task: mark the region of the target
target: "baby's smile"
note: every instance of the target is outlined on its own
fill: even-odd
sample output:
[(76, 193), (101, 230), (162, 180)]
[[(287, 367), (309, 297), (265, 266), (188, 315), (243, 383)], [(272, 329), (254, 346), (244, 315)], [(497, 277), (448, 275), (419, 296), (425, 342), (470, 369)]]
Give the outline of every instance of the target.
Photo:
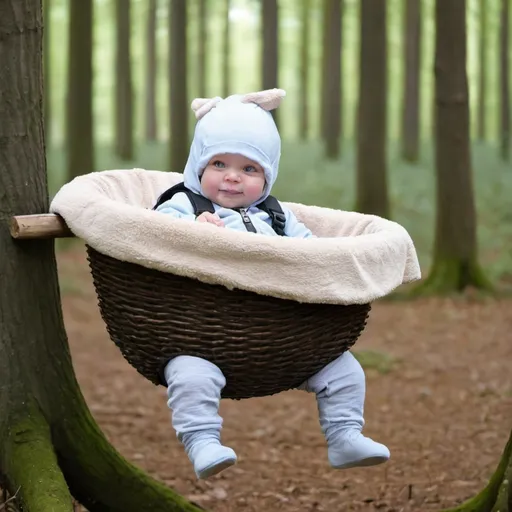
[(236, 195), (243, 194), (243, 191), (237, 189), (231, 188), (223, 188), (219, 189), (219, 192), (225, 193), (231, 195)]

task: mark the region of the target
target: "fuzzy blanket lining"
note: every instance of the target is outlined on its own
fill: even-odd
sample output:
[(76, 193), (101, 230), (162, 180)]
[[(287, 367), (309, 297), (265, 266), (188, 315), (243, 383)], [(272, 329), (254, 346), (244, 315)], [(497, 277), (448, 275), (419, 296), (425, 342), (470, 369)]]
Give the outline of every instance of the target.
[(78, 177), (62, 187), (52, 201), (51, 211), (62, 216), (73, 233), (99, 252), (118, 259), (151, 268), (197, 279), (206, 283), (223, 285), (229, 289), (237, 288), (275, 297), (313, 303), (360, 304), (369, 302), (386, 295), (400, 285), (420, 278), (420, 269), (413, 242), (405, 229), (396, 223), (375, 216), (292, 203), (283, 203), (320, 238), (306, 239), (267, 236), (219, 228), (213, 225), (174, 218), (151, 209), (162, 192), (183, 179), (181, 174), (139, 169), (102, 171)]

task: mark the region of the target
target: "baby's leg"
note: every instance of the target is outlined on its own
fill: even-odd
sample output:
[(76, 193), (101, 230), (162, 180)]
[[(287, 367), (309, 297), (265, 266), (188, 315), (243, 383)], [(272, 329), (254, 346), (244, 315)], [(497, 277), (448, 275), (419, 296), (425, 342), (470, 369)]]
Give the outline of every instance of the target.
[(218, 413), (221, 392), (226, 383), (225, 378), (220, 369), (215, 365), (206, 360), (197, 357), (187, 356), (179, 356), (169, 361), (165, 368), (165, 376), (168, 387), (168, 405), (172, 412), (172, 423), (177, 435), (194, 467), (197, 477), (203, 479), (218, 473), (236, 462), (236, 454), (232, 449), (221, 445), (220, 440), (220, 432), (222, 425), (222, 419)]
[(328, 444), (328, 456), (330, 464), (337, 469), (380, 464), (388, 460), (390, 455), (387, 447), (362, 435), (365, 392), (365, 377), (364, 372), (360, 364), (350, 352), (346, 352), (325, 367), (301, 386), (305, 390), (316, 393), (320, 423)]

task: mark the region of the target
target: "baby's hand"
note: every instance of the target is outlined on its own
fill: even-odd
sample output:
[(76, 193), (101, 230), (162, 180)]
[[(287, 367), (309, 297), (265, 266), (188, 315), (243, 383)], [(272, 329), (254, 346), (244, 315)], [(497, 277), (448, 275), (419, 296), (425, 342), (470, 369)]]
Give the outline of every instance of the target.
[(204, 212), (195, 219), (199, 222), (203, 222), (210, 223), (214, 224), (219, 227), (224, 227), (224, 223), (217, 214), (213, 214), (209, 212)]

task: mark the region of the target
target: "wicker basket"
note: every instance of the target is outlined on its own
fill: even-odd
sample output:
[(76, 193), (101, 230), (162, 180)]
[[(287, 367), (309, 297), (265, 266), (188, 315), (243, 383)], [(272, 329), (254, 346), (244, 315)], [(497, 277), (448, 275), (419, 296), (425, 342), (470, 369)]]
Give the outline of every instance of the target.
[(104, 255), (87, 246), (88, 257), (99, 302), (100, 310), (110, 336), (129, 363), (154, 384), (163, 384), (162, 370), (168, 360), (180, 354), (198, 356), (215, 363), (224, 373), (227, 383), (222, 393), (223, 398), (239, 399), (273, 394), (296, 387), (353, 345), (366, 325), (370, 305), (328, 305), (301, 303), (264, 296), (241, 290), (230, 291), (223, 286), (205, 284), (196, 280), (150, 269), (134, 264), (123, 262)]

